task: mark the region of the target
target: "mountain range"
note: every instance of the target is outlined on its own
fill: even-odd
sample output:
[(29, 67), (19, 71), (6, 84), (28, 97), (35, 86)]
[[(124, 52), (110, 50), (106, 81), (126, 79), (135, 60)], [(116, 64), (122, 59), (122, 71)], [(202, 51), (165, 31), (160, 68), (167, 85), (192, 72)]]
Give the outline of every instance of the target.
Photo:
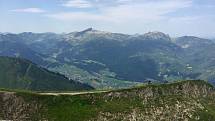
[(26, 32), (18, 34), (8, 33), (0, 33), (0, 56), (17, 57), (27, 59), (31, 61), (39, 66), (64, 75), (70, 79), (83, 83), (89, 84), (92, 87), (101, 89), (118, 88), (131, 87), (145, 82), (164, 83), (177, 80), (197, 79), (208, 80), (210, 83), (215, 84), (215, 45), (214, 41), (207, 39), (191, 36), (185, 36), (173, 38), (168, 35), (161, 32), (149, 32), (144, 34), (126, 35), (128, 34), (115, 33), (100, 31), (90, 28), (79, 32), (75, 32), (58, 34), (54, 33), (36, 33)]

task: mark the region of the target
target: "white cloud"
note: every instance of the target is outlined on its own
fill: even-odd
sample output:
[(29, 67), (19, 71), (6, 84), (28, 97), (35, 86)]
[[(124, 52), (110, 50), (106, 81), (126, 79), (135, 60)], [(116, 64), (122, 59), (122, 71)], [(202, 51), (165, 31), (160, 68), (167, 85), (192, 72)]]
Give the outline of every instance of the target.
[(93, 14), (82, 12), (69, 12), (65, 13), (64, 12), (55, 14), (48, 15), (46, 16), (54, 18), (61, 20), (70, 20), (68, 21), (72, 20), (77, 21), (75, 20), (82, 21), (86, 21), (87, 19), (87, 21), (91, 20), (92, 21), (101, 20), (105, 18), (104, 16), (100, 15)]
[(14, 12), (18, 12), (31, 13), (44, 13), (45, 11), (45, 10), (38, 8), (26, 8), (22, 9), (15, 9), (10, 11)]
[[(94, 20), (95, 22), (100, 21), (110, 22), (121, 23), (133, 23), (138, 21), (139, 22), (145, 23), (153, 21), (158, 21), (164, 19), (168, 13), (174, 12), (180, 9), (188, 7), (192, 5), (192, 1), (190, 0), (154, 0), (150, 1), (140, 0), (119, 0), (115, 2), (119, 4), (112, 6), (107, 6), (101, 5), (101, 7), (98, 7), (96, 13), (88, 12), (84, 11), (74, 12), (63, 12), (52, 14), (46, 15), (48, 16), (56, 19), (74, 21), (83, 21)], [(71, 1), (68, 1), (68, 2), (67, 6), (80, 7), (78, 8), (84, 7), (88, 7), (93, 6), (92, 4), (87, 1), (83, 0), (75, 0)], [(102, 4), (102, 0), (100, 0), (100, 4)]]
[(67, 2), (63, 4), (63, 6), (68, 7), (81, 8), (89, 8), (93, 6), (92, 3), (86, 0), (71, 0), (67, 1)]

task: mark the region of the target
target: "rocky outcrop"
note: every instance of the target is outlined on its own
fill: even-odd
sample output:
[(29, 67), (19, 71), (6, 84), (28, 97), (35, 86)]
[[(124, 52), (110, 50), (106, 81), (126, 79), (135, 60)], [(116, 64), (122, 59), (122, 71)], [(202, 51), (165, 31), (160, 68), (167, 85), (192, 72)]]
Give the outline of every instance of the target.
[(71, 96), (67, 95), (55, 95), (57, 96), (49, 95), (39, 95), (31, 93), (9, 92), (0, 92), (0, 120), (27, 121), (46, 121), (44, 120), (53, 121), (122, 121), (191, 121), (215, 121), (215, 114), (214, 116), (215, 109), (215, 92), (214, 87), (207, 83), (203, 81), (184, 81), (180, 82), (168, 84), (152, 85), (147, 85), (135, 88), (103, 92), (99, 93), (88, 93), (75, 95)]
[(41, 110), (41, 105), (35, 100), (36, 101), (31, 101), (29, 102), (24, 100), (24, 98), (20, 96), (16, 95), (16, 93), (10, 92), (0, 92), (0, 120), (4, 120), (21, 121), (26, 121), (37, 120), (42, 119), (42, 117), (39, 112), (40, 108)]
[[(138, 100), (142, 103), (135, 107), (135, 106), (126, 111), (116, 112), (100, 112), (98, 116), (91, 121), (119, 121), (117, 120), (124, 121), (179, 121), (200, 120), (200, 116), (196, 112), (202, 112), (207, 111), (204, 104), (200, 102), (205, 99), (209, 98), (215, 97), (214, 88), (206, 83), (202, 83), (202, 81), (186, 81), (188, 82), (176, 83), (178, 84), (160, 85), (158, 86), (154, 85), (129, 90), (125, 90), (120, 92), (110, 92), (104, 95), (103, 98), (109, 104), (112, 100), (119, 99), (117, 100), (126, 99), (134, 102)], [(214, 98), (211, 100), (213, 104), (215, 102)]]
[(146, 98), (153, 98), (167, 95), (182, 95), (186, 97), (191, 97), (195, 98), (202, 97), (208, 97), (214, 95), (214, 87), (207, 83), (203, 81), (185, 81), (183, 82), (174, 83), (170, 84), (152, 85), (148, 85), (144, 87), (142, 87), (130, 89), (119, 91), (113, 91), (108, 93), (104, 95), (104, 98), (115, 98), (124, 97), (126, 98), (137, 97), (145, 99)]

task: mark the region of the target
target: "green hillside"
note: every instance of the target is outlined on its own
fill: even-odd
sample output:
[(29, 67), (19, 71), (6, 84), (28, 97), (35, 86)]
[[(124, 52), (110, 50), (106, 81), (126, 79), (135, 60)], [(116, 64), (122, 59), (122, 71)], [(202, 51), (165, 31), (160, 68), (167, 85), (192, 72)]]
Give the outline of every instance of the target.
[(91, 89), (93, 88), (89, 86), (81, 83), (70, 80), (64, 76), (61, 75), (47, 70), (37, 66), (29, 61), (17, 58), (1, 57), (0, 58), (0, 88), (18, 89), (31, 90), (41, 91), (45, 91), (52, 90), (50, 91), (69, 90), (86, 90)]
[[(61, 95), (55, 96), (21, 92), (13, 93), (15, 92), (0, 92), (0, 108), (4, 110), (0, 110), (0, 119), (9, 119), (26, 121), (33, 120), (64, 121), (147, 121), (195, 121), (215, 121), (215, 88), (206, 82), (202, 81), (183, 81), (181, 82), (173, 83), (169, 84), (153, 85), (148, 85), (130, 89), (119, 90), (100, 93), (88, 94), (81, 94), (72, 96), (66, 95)], [(15, 109), (13, 110), (5, 110), (7, 109)]]

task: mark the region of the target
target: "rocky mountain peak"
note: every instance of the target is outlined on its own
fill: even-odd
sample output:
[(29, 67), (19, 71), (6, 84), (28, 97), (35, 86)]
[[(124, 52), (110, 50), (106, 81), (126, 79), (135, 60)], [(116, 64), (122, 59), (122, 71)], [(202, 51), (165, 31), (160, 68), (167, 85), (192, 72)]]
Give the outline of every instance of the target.
[(171, 40), (170, 36), (167, 34), (161, 32), (155, 31), (154, 32), (150, 32), (146, 33), (143, 35), (145, 38), (154, 39), (158, 39), (167, 40)]
[(83, 33), (96, 34), (112, 34), (110, 32), (97, 30), (93, 28), (88, 28), (78, 33)]
[(88, 32), (93, 31), (93, 28), (88, 28), (82, 31), (80, 31), (80, 33), (84, 33)]
[(192, 36), (182, 36), (184, 37), (180, 37), (176, 39), (176, 43), (181, 46), (186, 46), (184, 45), (189, 46), (187, 45), (191, 46), (196, 47), (196, 45), (202, 46), (205, 45), (213, 45), (214, 44), (212, 40), (201, 38), (196, 37)]

